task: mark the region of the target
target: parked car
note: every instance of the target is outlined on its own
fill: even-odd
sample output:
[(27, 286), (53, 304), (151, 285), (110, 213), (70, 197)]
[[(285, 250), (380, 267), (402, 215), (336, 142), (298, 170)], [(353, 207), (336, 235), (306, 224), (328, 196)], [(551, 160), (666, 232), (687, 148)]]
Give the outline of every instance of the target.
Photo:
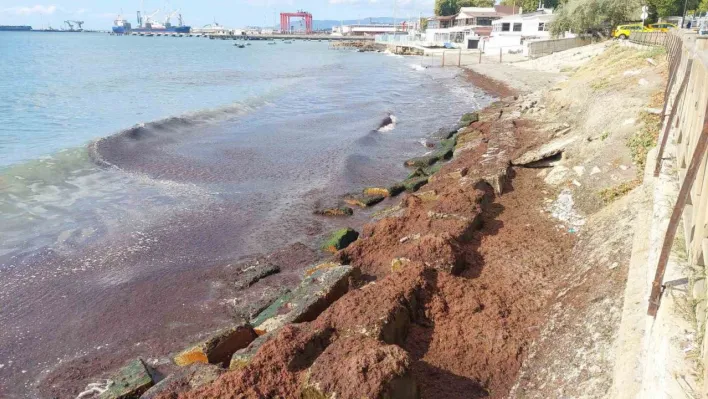
[(628, 38), (632, 32), (651, 31), (646, 28), (641, 24), (627, 24), (625, 25), (620, 25), (612, 32), (612, 36), (616, 38), (623, 39), (623, 40)]
[(648, 30), (653, 31), (667, 32), (669, 30), (678, 27), (674, 24), (668, 23), (654, 23), (656, 24), (651, 24), (648, 26)]

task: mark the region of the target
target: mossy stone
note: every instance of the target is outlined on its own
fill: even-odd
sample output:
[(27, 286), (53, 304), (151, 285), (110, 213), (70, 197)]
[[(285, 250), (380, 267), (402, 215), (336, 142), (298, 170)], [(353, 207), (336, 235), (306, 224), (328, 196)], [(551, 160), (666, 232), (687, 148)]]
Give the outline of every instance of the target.
[(328, 208), (314, 211), (314, 213), (318, 215), (325, 216), (353, 216), (353, 209), (349, 207), (338, 207), (336, 208)]
[(414, 192), (418, 190), (418, 189), (428, 183), (428, 178), (429, 177), (424, 176), (420, 177), (404, 180), (402, 184), (403, 184), (407, 192)]
[(350, 228), (344, 228), (336, 231), (330, 235), (330, 236), (324, 244), (323, 249), (330, 252), (336, 252), (345, 248), (358, 239), (359, 233), (354, 230)]
[(114, 382), (109, 386), (107, 390), (99, 395), (99, 399), (137, 399), (154, 384), (152, 378), (145, 365), (141, 359), (137, 359), (132, 361), (122, 368), (114, 375), (109, 379)]
[(466, 113), (461, 117), (460, 121), (461, 123), (465, 123), (468, 125), (475, 122), (479, 121), (479, 116), (478, 112), (469, 112), (471, 113)]

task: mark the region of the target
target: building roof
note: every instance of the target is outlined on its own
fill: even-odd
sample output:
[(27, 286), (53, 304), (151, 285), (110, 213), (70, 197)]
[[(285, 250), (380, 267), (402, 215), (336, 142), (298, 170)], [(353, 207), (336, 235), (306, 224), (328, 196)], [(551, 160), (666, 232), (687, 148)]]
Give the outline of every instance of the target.
[(518, 7), (508, 6), (496, 5), (493, 7), (462, 7), (456, 19), (467, 19), (483, 17), (502, 17), (518, 12), (519, 8)]
[(434, 20), (441, 21), (446, 21), (453, 20), (456, 18), (457, 14), (453, 15), (447, 16), (435, 16), (428, 19), (430, 21)]
[(537, 19), (541, 21), (549, 21), (555, 18), (555, 14), (552, 14), (552, 10), (540, 10), (534, 12), (521, 14), (511, 15), (506, 16), (493, 22), (494, 23), (506, 22), (513, 21), (520, 21), (533, 19)]

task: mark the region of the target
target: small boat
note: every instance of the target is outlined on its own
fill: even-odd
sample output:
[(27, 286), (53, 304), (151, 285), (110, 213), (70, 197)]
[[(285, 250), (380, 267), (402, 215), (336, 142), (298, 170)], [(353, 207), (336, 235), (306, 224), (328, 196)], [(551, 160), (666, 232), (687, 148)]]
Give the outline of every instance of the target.
[(246, 43), (246, 46), (251, 46), (251, 43)]
[(274, 41), (272, 41), (267, 43), (270, 45), (274, 45), (277, 43)]
[(284, 44), (292, 44), (292, 41), (284, 41)]
[(237, 44), (233, 45), (239, 48), (245, 48), (245, 45), (236, 43)]

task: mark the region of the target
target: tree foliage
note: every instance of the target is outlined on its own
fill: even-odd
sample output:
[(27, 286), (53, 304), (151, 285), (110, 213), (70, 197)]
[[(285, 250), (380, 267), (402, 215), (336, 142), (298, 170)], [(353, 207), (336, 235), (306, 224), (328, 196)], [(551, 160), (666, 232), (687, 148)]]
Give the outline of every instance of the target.
[(567, 3), (560, 5), (557, 10), (555, 19), (551, 26), (551, 32), (554, 36), (558, 36), (567, 31), (571, 31), (575, 33), (584, 33), (590, 31), (596, 31), (615, 26), (624, 22), (635, 20), (639, 15), (642, 4), (642, 0), (569, 0)]
[(490, 7), (495, 4), (495, 0), (435, 0), (434, 12), (436, 16), (445, 16), (454, 15), (458, 13), (461, 7)]
[(682, 16), (685, 4), (687, 10), (696, 10), (699, 6), (700, 0), (647, 0), (647, 4), (649, 7), (651, 19), (662, 18), (670, 16)]
[[(521, 7), (523, 12), (533, 12), (538, 8), (539, 2), (538, 0), (502, 0), (501, 4), (509, 6), (514, 6)], [(560, 4), (559, 0), (543, 0), (543, 4), (545, 8), (555, 8)]]

